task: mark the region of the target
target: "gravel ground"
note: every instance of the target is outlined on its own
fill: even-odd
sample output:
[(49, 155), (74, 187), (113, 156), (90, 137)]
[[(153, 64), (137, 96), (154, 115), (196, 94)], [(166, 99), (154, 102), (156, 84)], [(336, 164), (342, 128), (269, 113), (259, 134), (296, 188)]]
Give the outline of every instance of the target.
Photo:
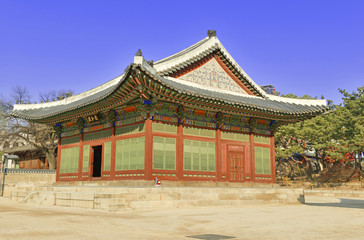
[(209, 240), (228, 239), (338, 239), (364, 239), (364, 199), (306, 197), (306, 205), (272, 205), (223, 208), (219, 207), (210, 208), (168, 209), (152, 211), (129, 211), (114, 213), (75, 208), (57, 207), (45, 207), (30, 205), (21, 205), (0, 197), (0, 239), (35, 239), (39, 240), (46, 239), (132, 239), (205, 239)]

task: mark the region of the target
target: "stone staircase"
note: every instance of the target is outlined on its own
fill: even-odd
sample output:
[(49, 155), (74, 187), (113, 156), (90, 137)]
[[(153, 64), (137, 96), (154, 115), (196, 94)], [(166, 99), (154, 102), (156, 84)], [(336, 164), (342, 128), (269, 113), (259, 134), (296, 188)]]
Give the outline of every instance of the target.
[(298, 204), (304, 202), (303, 189), (292, 189), (265, 187), (250, 188), (246, 187), (145, 187), (120, 187), (90, 186), (43, 186), (45, 187), (21, 188), (11, 192), (10, 197), (11, 199), (20, 203), (50, 206), (54, 205), (59, 206), (76, 207), (110, 211), (141, 210), (149, 210), (167, 208), (181, 208), (192, 207), (237, 206), (267, 204)]

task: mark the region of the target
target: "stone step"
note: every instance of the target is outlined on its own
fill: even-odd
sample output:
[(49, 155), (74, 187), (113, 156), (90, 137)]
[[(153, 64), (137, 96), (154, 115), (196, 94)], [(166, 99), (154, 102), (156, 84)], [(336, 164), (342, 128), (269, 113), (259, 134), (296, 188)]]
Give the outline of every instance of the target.
[(94, 203), (94, 209), (111, 210), (125, 209), (126, 210), (128, 208), (128, 204), (124, 203), (114, 204)]
[(25, 192), (27, 193), (27, 197), (26, 195), (22, 200), (18, 201), (21, 203), (27, 203), (31, 201), (29, 200), (35, 199), (34, 202), (37, 199), (39, 199), (39, 192), (35, 191), (30, 191), (32, 192)]
[[(12, 200), (14, 200), (20, 203), (28, 204), (43, 205), (53, 205), (54, 203), (55, 196), (54, 196), (53, 192), (41, 191), (42, 192), (33, 191), (31, 192), (17, 192), (17, 197), (12, 198)], [(27, 195), (24, 197), (25, 193)]]
[(95, 205), (96, 203), (99, 204), (125, 204), (126, 202), (124, 198), (95, 198), (94, 201)]

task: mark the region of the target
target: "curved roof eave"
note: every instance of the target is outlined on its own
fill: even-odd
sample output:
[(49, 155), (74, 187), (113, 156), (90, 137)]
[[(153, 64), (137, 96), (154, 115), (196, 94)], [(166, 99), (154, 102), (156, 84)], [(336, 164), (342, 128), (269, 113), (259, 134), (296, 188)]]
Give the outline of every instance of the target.
[(158, 80), (175, 91), (181, 92), (184, 94), (189, 94), (198, 97), (202, 97), (214, 101), (218, 100), (230, 104), (236, 104), (241, 106), (254, 108), (263, 111), (268, 111), (274, 113), (293, 114), (305, 114), (317, 112), (326, 111), (328, 107), (326, 106), (326, 102), (321, 100), (311, 100), (312, 102), (309, 100), (299, 101), (302, 99), (295, 99), (294, 98), (295, 102), (287, 102), (268, 99), (262, 98), (260, 97), (228, 92), (224, 90), (219, 89), (215, 89), (211, 87), (201, 86), (188, 82), (178, 80), (171, 77), (158, 77)]
[(129, 74), (131, 69), (138, 67), (145, 73), (172, 90), (186, 94), (204, 98), (214, 101), (221, 101), (225, 103), (251, 108), (260, 111), (267, 111), (273, 113), (281, 113), (290, 115), (315, 114), (327, 111), (326, 100), (311, 100), (293, 99), (271, 96), (265, 98), (226, 91), (221, 89), (210, 89), (211, 87), (202, 86), (170, 77), (162, 77), (148, 70), (141, 64), (133, 64), (129, 65), (124, 74), (100, 86), (83, 93), (74, 96), (64, 100), (48, 103), (36, 104), (16, 105), (12, 114), (15, 116), (35, 121), (48, 118), (89, 105), (106, 98), (114, 91), (119, 88)]
[[(125, 76), (127, 76), (133, 64), (130, 64), (126, 69), (124, 73), (113, 79), (99, 86), (87, 91), (70, 97), (62, 100), (51, 102), (35, 104), (15, 104), (12, 112), (12, 116), (23, 118), (29, 120), (34, 120), (34, 121), (51, 117), (85, 106), (92, 104), (105, 98), (111, 94), (125, 79)], [(39, 113), (37, 114), (31, 114), (33, 113)]]

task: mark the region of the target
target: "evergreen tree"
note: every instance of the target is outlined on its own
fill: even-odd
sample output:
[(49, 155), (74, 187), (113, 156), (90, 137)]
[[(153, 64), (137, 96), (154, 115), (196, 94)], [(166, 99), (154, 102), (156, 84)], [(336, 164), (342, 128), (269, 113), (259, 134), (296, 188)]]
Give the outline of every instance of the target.
[[(336, 106), (332, 106), (332, 101), (328, 101), (328, 104), (331, 105), (332, 111), (328, 113), (305, 121), (300, 123), (296, 123), (280, 127), (275, 135), (276, 153), (276, 158), (292, 159), (292, 155), (296, 153), (304, 154), (304, 150), (315, 150), (317, 160), (321, 154), (323, 161), (327, 155), (332, 160), (336, 162), (348, 159), (345, 158), (348, 153), (353, 152), (360, 157), (364, 151), (364, 87), (362, 87), (350, 94), (344, 90), (339, 90), (343, 95), (343, 104)], [(282, 96), (298, 98), (295, 94), (287, 94)], [(312, 98), (305, 94), (302, 98), (308, 99)]]
[(364, 151), (364, 87), (357, 88), (357, 90), (350, 94), (344, 90), (340, 89), (340, 92), (344, 95), (343, 100), (343, 104), (338, 109), (336, 114), (339, 120), (340, 125), (337, 125), (337, 135), (336, 137), (343, 147), (343, 150), (347, 152), (353, 152), (360, 156)]

